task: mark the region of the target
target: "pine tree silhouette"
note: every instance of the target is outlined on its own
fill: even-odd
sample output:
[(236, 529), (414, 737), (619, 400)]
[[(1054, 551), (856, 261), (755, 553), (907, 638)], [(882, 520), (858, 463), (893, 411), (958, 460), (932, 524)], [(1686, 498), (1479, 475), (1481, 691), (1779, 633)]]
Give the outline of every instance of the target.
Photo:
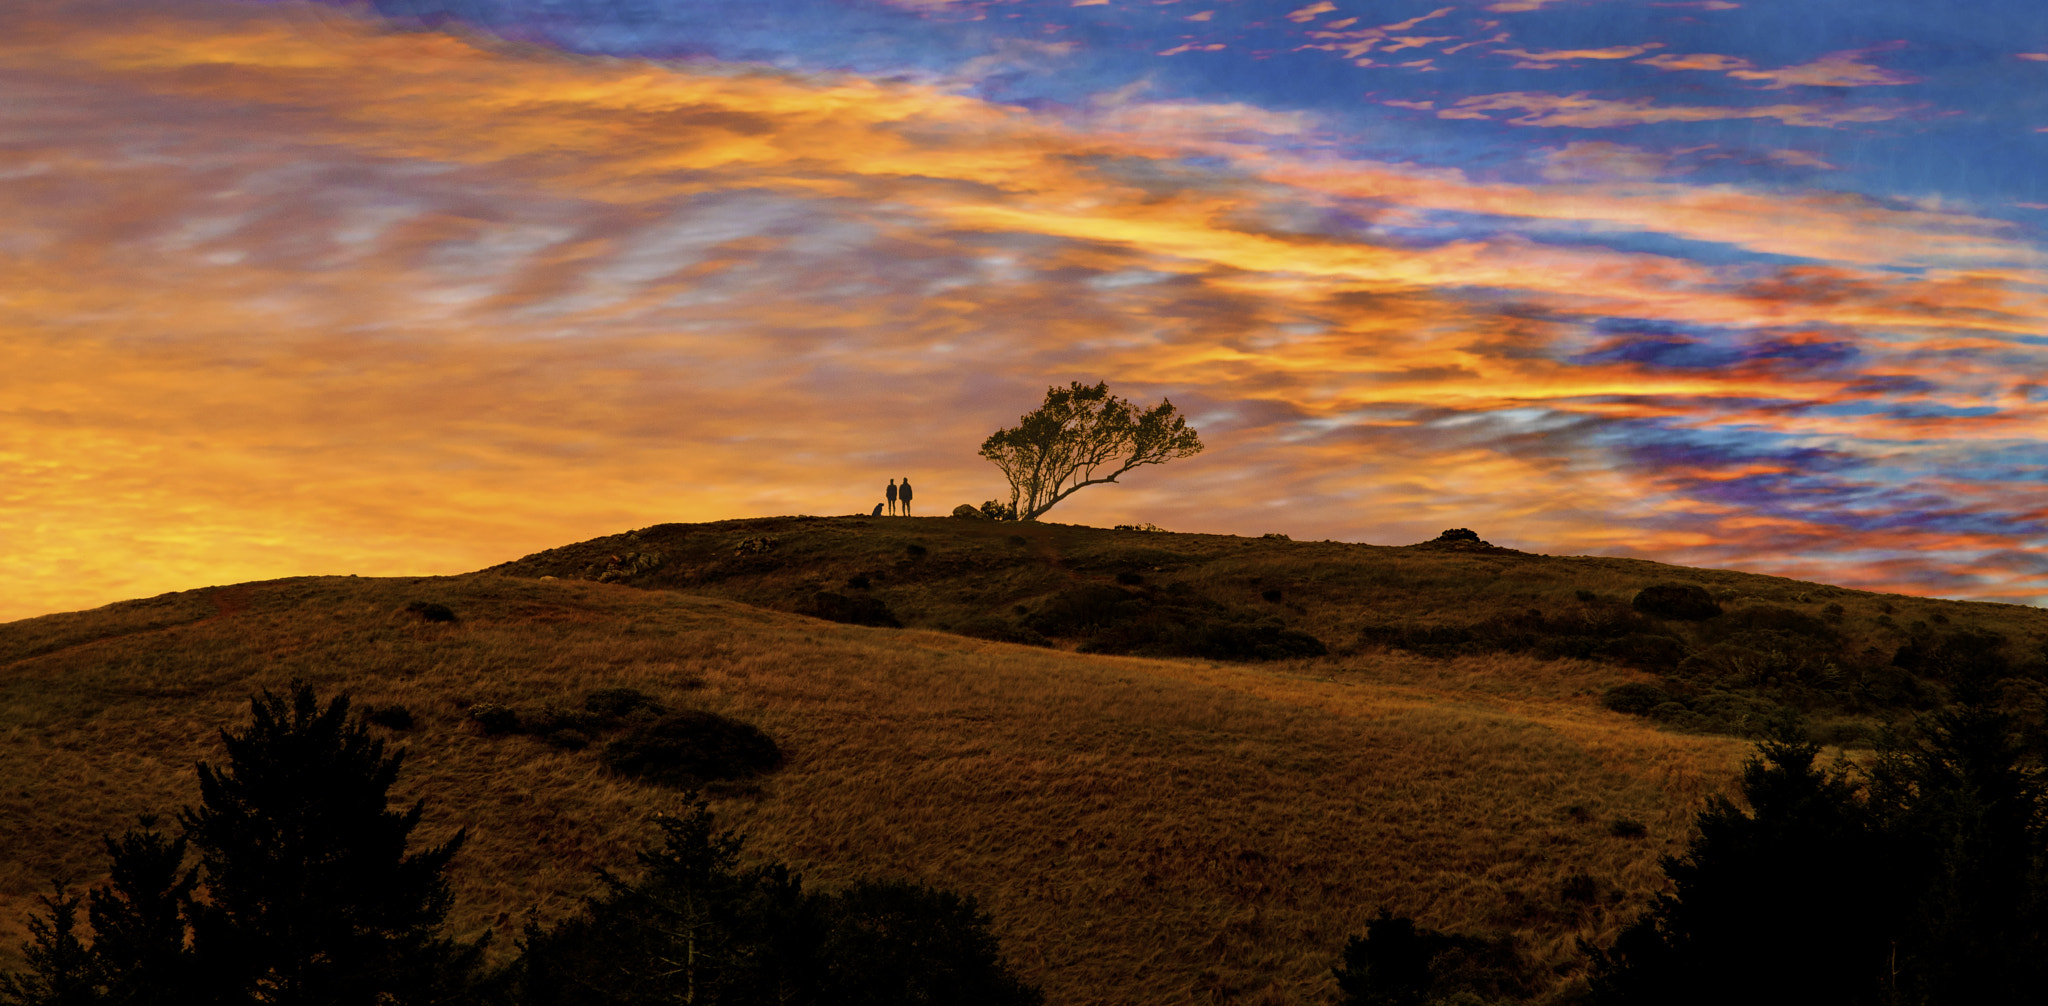
[(89, 917), (95, 937), (92, 950), (105, 972), (109, 1002), (126, 1006), (169, 1006), (192, 1001), (197, 992), (192, 956), (187, 946), (185, 916), (198, 881), (197, 870), (184, 867), (188, 842), (184, 836), (172, 840), (156, 829), (154, 816), (145, 816), (122, 839), (104, 839), (112, 865), (110, 886), (89, 892)]
[(53, 893), (37, 897), (47, 914), (33, 916), (27, 921), (32, 939), (21, 947), (28, 966), (26, 971), (0, 974), (0, 1002), (12, 1006), (96, 1006), (104, 1001), (101, 971), (89, 948), (80, 941), (75, 931), (82, 896), (72, 894), (62, 882), (53, 885)]
[(345, 696), (321, 708), (309, 684), (294, 682), (287, 698), (265, 691), (252, 701), (252, 722), (246, 730), (221, 732), (228, 759), (219, 769), (202, 762), (198, 768), (202, 802), (177, 818), (198, 857), (208, 898), (190, 907), (194, 951), (211, 984), (226, 983), (261, 1001), (311, 1004), (434, 1003), (456, 993), (481, 956), (482, 944), (464, 946), (438, 934), (453, 901), (444, 875), (465, 835), (421, 852), (407, 853), (408, 840), (422, 817), (424, 800), (402, 811), (389, 809), (389, 794), (402, 765), (403, 751), (389, 754), (360, 721), (350, 719)]

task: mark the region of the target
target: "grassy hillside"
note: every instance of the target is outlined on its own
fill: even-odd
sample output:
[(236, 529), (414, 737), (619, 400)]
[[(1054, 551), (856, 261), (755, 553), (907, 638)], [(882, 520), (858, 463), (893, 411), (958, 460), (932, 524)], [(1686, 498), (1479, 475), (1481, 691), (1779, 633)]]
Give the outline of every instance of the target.
[[(868, 874), (912, 877), (979, 896), (1021, 972), (1059, 1003), (1324, 1002), (1332, 993), (1327, 968), (1345, 939), (1383, 905), (1441, 929), (1515, 932), (1544, 959), (1566, 961), (1574, 937), (1607, 938), (1642, 906), (1703, 796), (1726, 788), (1747, 744), (1727, 737), (1674, 733), (1601, 707), (1596, 697), (1617, 685), (1658, 679), (1609, 661), (1464, 646), (1434, 657), (1373, 642), (1368, 626), (1405, 622), (1476, 624), (1495, 611), (1598, 609), (1657, 579), (1686, 578), (1778, 604), (1843, 604), (1845, 632), (1886, 644), (1879, 615), (2030, 631), (2032, 610), (1862, 595), (1781, 580), (1617, 560), (1559, 559), (1475, 548), (1394, 548), (930, 519), (792, 518), (657, 528), (546, 553), (484, 573), (435, 579), (302, 578), (209, 589), (0, 625), (0, 842), (0, 937), (11, 951), (31, 897), (53, 875), (93, 882), (103, 868), (96, 836), (195, 799), (191, 761), (217, 755), (216, 729), (243, 720), (250, 691), (301, 676), (374, 705), (404, 704), (416, 725), (390, 734), (412, 752), (402, 787), (429, 798), (428, 841), (467, 826), (473, 837), (456, 869), (460, 926), (514, 936), (529, 908), (550, 918), (572, 909), (596, 865), (623, 865), (676, 794), (606, 774), (594, 754), (527, 735), (486, 735), (469, 711), (484, 702), (530, 711), (575, 706), (594, 688), (637, 686), (675, 707), (707, 709), (758, 724), (787, 749), (789, 764), (754, 787), (726, 787), (713, 806), (763, 854), (787, 860), (822, 884)], [(982, 618), (1022, 629), (1077, 586), (1134, 595), (1134, 620), (1166, 624), (1189, 613), (1249, 632), (1265, 617), (1327, 643), (1328, 655), (1250, 662), (1072, 652), (1092, 640), (1131, 641), (1077, 621), (1083, 636), (1024, 646), (936, 631)], [(875, 598), (910, 629), (847, 625), (800, 615), (822, 593)], [(444, 604), (458, 620), (436, 623), (407, 608)]]
[[(734, 598), (751, 604), (857, 623), (893, 624), (1096, 652), (1238, 660), (1329, 654), (1337, 661), (1395, 650), (1432, 656), (1521, 654), (1593, 660), (1658, 675), (1614, 705), (1694, 731), (1753, 734), (1784, 708), (1801, 711), (1824, 739), (1866, 744), (1878, 723), (1932, 707), (1946, 696), (1945, 652), (1992, 648), (2012, 670), (2008, 702), (2037, 733), (2048, 724), (2048, 612), (2038, 608), (1877, 594), (1769, 576), (1614, 558), (1543, 556), (1460, 540), (1399, 547), (932, 518), (788, 517), (689, 525), (660, 525), (539, 553), (489, 570), (509, 575), (597, 580)], [(1718, 601), (1722, 614), (1698, 620), (1643, 614), (1630, 604), (1642, 588), (1659, 584), (1694, 586)]]

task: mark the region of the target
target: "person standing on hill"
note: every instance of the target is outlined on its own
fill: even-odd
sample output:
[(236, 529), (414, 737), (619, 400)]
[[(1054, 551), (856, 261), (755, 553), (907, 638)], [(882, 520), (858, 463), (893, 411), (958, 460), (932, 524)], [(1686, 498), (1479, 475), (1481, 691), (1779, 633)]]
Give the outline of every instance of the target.
[(906, 476), (901, 480), (901, 486), (898, 494), (901, 504), (903, 516), (910, 516), (912, 493), (911, 483)]
[(895, 515), (899, 490), (894, 479), (890, 479), (886, 492), (887, 511), (889, 515)]

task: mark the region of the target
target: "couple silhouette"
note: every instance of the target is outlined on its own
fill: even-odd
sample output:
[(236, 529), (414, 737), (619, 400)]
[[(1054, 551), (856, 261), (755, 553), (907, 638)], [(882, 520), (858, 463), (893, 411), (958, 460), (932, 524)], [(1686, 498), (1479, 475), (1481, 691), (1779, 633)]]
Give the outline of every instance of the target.
[(907, 477), (901, 480), (900, 488), (895, 479), (891, 479), (886, 491), (886, 504), (876, 504), (872, 516), (883, 515), (885, 505), (889, 515), (897, 515), (899, 502), (902, 516), (909, 516), (911, 511), (912, 493), (912, 485)]

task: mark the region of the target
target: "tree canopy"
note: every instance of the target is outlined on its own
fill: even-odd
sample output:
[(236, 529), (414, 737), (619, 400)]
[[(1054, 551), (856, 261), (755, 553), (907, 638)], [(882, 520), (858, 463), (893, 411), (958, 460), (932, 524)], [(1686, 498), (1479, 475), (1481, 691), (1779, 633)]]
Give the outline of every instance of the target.
[(1192, 456), (1205, 448), (1196, 431), (1190, 428), (1168, 399), (1145, 410), (1108, 392), (1105, 381), (1089, 386), (1074, 381), (1066, 388), (1049, 388), (1043, 405), (1020, 418), (1018, 426), (998, 430), (985, 440), (979, 453), (1002, 469), (1012, 488), (1011, 505), (1017, 520), (1033, 520), (1081, 488), (1111, 481), (1135, 468)]

